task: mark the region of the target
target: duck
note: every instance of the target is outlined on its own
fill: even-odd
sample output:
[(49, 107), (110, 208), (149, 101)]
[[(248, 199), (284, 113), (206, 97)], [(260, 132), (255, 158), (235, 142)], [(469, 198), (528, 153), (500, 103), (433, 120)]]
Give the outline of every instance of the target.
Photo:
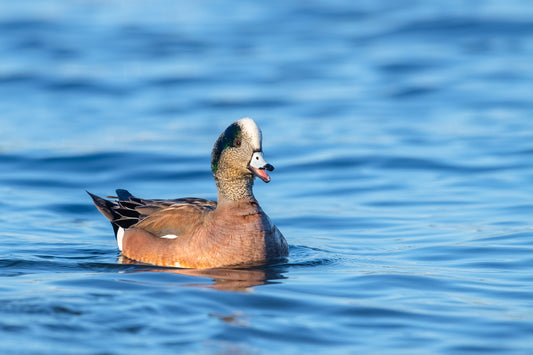
[(211, 168), (217, 189), (217, 201), (190, 197), (174, 199), (147, 199), (136, 197), (126, 190), (117, 188), (115, 196), (100, 197), (87, 191), (97, 208), (111, 223), (119, 250), (124, 257), (138, 262), (166, 267), (205, 269), (249, 265), (262, 265), (288, 258), (289, 248), (285, 238), (261, 207), (253, 193), (254, 181), (256, 177), (267, 183), (272, 180), (268, 172), (275, 170), (273, 166), (265, 161), (262, 148), (262, 133), (255, 121), (250, 118), (243, 118), (229, 125), (216, 141), (211, 154)]

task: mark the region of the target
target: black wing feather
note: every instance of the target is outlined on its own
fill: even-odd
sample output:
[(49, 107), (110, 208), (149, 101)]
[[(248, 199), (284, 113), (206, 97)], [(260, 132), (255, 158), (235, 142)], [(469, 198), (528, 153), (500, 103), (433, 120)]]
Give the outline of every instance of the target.
[(88, 192), (98, 210), (111, 222), (116, 236), (119, 228), (129, 228), (150, 215), (163, 209), (177, 207), (181, 205), (191, 204), (196, 205), (209, 210), (214, 210), (216, 207), (216, 202), (198, 198), (183, 198), (170, 200), (154, 199), (144, 199), (135, 197), (125, 189), (117, 189), (116, 191), (118, 198), (116, 201), (110, 201)]

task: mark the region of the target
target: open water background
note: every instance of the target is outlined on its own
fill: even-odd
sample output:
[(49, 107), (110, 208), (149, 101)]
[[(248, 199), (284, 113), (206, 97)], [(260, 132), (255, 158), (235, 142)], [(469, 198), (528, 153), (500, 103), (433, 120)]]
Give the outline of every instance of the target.
[[(351, 354), (532, 354), (533, 342), (533, 3), (526, 1), (267, 1), (80, 1), (3, 1), (0, 6), (0, 352), (4, 354), (259, 354), (324, 353)], [(256, 181), (255, 195), (289, 241), (291, 256), (287, 263), (248, 270), (187, 271), (121, 263), (109, 224), (94, 208), (84, 189), (104, 196), (120, 186), (146, 198), (217, 197), (209, 168), (211, 146), (226, 125), (244, 116), (253, 116), (263, 129), (265, 158), (277, 167), (268, 186)]]

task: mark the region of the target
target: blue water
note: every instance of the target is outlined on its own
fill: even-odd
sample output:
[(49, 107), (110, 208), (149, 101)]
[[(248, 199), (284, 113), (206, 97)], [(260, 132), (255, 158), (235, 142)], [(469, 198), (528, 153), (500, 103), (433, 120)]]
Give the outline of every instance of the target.
[[(107, 1), (0, 2), (0, 353), (4, 354), (268, 354), (273, 353), (400, 354), (529, 354), (533, 353), (533, 3), (520, 1), (246, 1)], [(242, 117), (252, 116), (263, 129), (265, 158), (276, 167), (269, 185), (256, 181), (255, 195), (290, 243), (289, 262), (252, 269), (195, 271), (135, 265), (120, 258), (109, 223), (94, 208), (84, 190), (106, 196), (120, 186), (143, 198), (217, 197), (209, 166), (212, 145), (225, 126)]]

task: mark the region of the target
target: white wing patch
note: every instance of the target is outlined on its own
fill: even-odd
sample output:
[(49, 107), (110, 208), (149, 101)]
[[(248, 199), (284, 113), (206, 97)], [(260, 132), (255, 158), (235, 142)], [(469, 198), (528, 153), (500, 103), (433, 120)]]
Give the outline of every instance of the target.
[(249, 118), (243, 118), (237, 121), (241, 128), (243, 132), (248, 138), (253, 149), (258, 151), (262, 150), (262, 135), (261, 131), (253, 119)]
[(159, 238), (170, 239), (175, 239), (179, 237), (177, 235), (169, 234), (167, 235), (162, 236)]
[(118, 245), (119, 250), (122, 251), (123, 249), (123, 239), (125, 231), (124, 228), (120, 227), (119, 228), (117, 232), (116, 240)]

